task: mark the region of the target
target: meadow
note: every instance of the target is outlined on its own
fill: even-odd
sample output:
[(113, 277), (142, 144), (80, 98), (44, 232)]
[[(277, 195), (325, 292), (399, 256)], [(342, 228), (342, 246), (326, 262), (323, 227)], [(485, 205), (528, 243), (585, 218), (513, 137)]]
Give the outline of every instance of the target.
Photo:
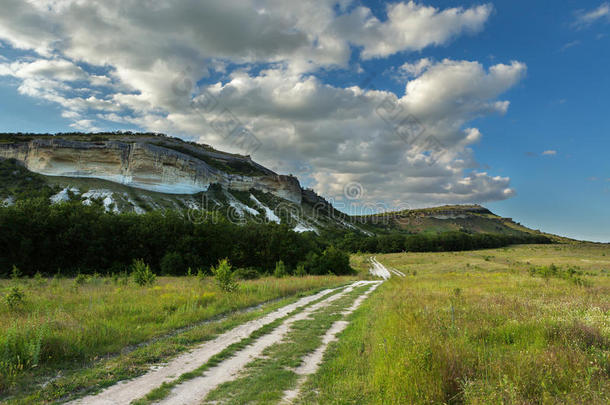
[(17, 278), (0, 281), (2, 300), (0, 304), (0, 400), (7, 397), (38, 391), (36, 399), (56, 399), (66, 393), (93, 385), (104, 386), (122, 378), (139, 374), (146, 369), (147, 364), (175, 354), (198, 342), (212, 338), (216, 333), (264, 313), (297, 297), (328, 287), (340, 285), (355, 277), (316, 276), (273, 278), (269, 277), (239, 282), (239, 288), (233, 292), (222, 291), (212, 277), (158, 277), (152, 286), (139, 286), (129, 277), (80, 276), (76, 278)]
[[(405, 278), (392, 278), (382, 285), (351, 318), (351, 324), (336, 343), (332, 344), (321, 368), (308, 382), (301, 403), (458, 403), (477, 404), (500, 403), (514, 404), (579, 403), (604, 404), (610, 402), (610, 247), (606, 245), (573, 244), (569, 245), (531, 245), (479, 251), (447, 253), (405, 253), (377, 255), (378, 261), (408, 274)], [(364, 272), (368, 267), (368, 255), (353, 255), (351, 264)]]

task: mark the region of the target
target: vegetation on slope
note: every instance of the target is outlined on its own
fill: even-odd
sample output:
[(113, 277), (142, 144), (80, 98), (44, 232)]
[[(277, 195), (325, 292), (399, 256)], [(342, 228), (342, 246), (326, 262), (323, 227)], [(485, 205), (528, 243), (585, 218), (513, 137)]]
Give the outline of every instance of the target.
[(30, 171), (12, 159), (6, 160), (0, 159), (0, 197), (12, 197), (13, 199), (20, 200), (31, 198), (50, 198), (56, 191), (56, 189), (48, 186), (44, 176), (39, 175)]
[(211, 216), (200, 223), (195, 223), (174, 211), (161, 212), (155, 211), (140, 215), (107, 213), (98, 205), (85, 206), (77, 202), (49, 205), (47, 201), (38, 199), (19, 202), (13, 206), (0, 208), (0, 276), (8, 276), (14, 264), (25, 274), (32, 276), (36, 273), (71, 275), (99, 272), (104, 274), (121, 273), (136, 259), (142, 259), (157, 272), (172, 275), (184, 275), (189, 270), (206, 272), (221, 259), (226, 258), (236, 267), (256, 269), (260, 273), (271, 272), (280, 259), (284, 262), (289, 273), (302, 263), (309, 274), (347, 274), (351, 272), (348, 256), (310, 233), (296, 234), (288, 226), (271, 223), (251, 223), (236, 225), (221, 217)]

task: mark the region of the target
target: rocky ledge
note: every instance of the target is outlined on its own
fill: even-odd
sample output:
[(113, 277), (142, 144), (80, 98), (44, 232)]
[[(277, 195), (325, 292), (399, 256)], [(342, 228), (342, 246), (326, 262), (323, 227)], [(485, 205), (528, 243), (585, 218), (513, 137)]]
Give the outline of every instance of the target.
[(253, 188), (299, 204), (302, 200), (302, 190), (296, 177), (277, 174), (252, 161), (249, 156), (234, 155), (213, 150), (171, 138), (126, 138), (96, 141), (71, 140), (53, 137), (44, 137), (24, 142), (0, 143), (0, 158), (12, 158), (22, 162), (30, 171), (49, 176), (83, 177), (103, 179), (133, 187), (170, 194), (193, 194), (207, 190), (210, 184), (218, 183), (225, 188), (245, 191)]

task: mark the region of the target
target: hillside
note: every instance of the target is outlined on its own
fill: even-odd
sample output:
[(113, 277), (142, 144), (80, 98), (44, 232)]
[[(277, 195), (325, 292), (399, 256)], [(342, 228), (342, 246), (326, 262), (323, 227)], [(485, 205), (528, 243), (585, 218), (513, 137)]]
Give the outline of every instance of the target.
[[(288, 223), (296, 232), (314, 231), (329, 231), (340, 234), (353, 232), (362, 235), (441, 233), (456, 231), (471, 234), (497, 234), (509, 236), (544, 235), (525, 227), (509, 218), (502, 218), (483, 207), (475, 205), (447, 206), (363, 216), (349, 216), (338, 211), (312, 190), (302, 188), (297, 177), (278, 174), (253, 161), (250, 157), (219, 151), (208, 145), (187, 142), (160, 134), (119, 132), (87, 134), (77, 133), (51, 135), (29, 134), (0, 134), (0, 197), (6, 206), (19, 199), (44, 196), (54, 203), (69, 201), (81, 201), (84, 205), (99, 204), (107, 211), (116, 213), (129, 212), (142, 213), (155, 210), (175, 210), (184, 212), (195, 221), (207, 212), (215, 212), (235, 223), (258, 222)], [(547, 234), (557, 242), (564, 239)]]

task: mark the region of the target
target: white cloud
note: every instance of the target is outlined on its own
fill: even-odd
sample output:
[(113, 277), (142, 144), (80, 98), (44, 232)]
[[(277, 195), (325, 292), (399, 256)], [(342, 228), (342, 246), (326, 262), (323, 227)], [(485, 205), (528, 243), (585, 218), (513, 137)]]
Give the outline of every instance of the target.
[(575, 26), (580, 28), (584, 27), (589, 26), (599, 21), (603, 21), (610, 22), (610, 3), (604, 2), (597, 8), (589, 11), (581, 10), (576, 12), (576, 19), (574, 23)]
[(18, 62), (12, 63), (8, 68), (12, 71), (14, 76), (23, 79), (35, 79), (44, 78), (52, 80), (65, 81), (85, 80), (89, 75), (78, 66), (68, 60), (56, 59), (39, 59), (31, 62)]
[(391, 3), (387, 5), (387, 20), (382, 22), (374, 16), (368, 8), (360, 7), (350, 14), (338, 18), (338, 32), (347, 37), (353, 43), (363, 47), (362, 58), (367, 59), (379, 57), (385, 57), (398, 52), (420, 50), (432, 44), (441, 46), (459, 34), (466, 32), (475, 33), (480, 31), (491, 14), (493, 7), (489, 4), (467, 9), (455, 8), (440, 10), (431, 6), (426, 6), (410, 2)]
[(557, 155), (557, 151), (555, 150), (546, 150), (542, 152), (543, 157), (544, 156), (553, 156)]
[(400, 66), (397, 71), (398, 75), (397, 80), (405, 80), (419, 75), (429, 68), (433, 63), (429, 58), (423, 58), (413, 63), (407, 62)]
[[(411, 2), (392, 3), (386, 8), (387, 20), (378, 20), (367, 7), (352, 7), (355, 2), (326, 0), (290, 2), (283, 0), (133, 1), (107, 0), (32, 0), (28, 2), (7, 0), (12, 17), (0, 17), (0, 39), (13, 46), (37, 52), (38, 57), (0, 64), (0, 75), (11, 76), (19, 81), (19, 92), (63, 106), (62, 116), (73, 121), (72, 127), (89, 131), (97, 127), (97, 119), (135, 125), (143, 129), (178, 134), (236, 152), (244, 152), (212, 125), (235, 117), (263, 143), (253, 158), (282, 172), (292, 172), (313, 185), (320, 192), (331, 197), (341, 197), (345, 183), (358, 182), (366, 189), (365, 203), (399, 200), (414, 205), (453, 202), (482, 202), (508, 198), (514, 194), (509, 179), (481, 172), (469, 146), (481, 140), (482, 133), (467, 123), (477, 117), (507, 112), (509, 101), (497, 99), (524, 77), (527, 67), (518, 61), (486, 67), (475, 61), (444, 60), (437, 62), (424, 58), (395, 70), (400, 72), (405, 94), (325, 84), (316, 74), (323, 69), (359, 70), (362, 59), (381, 58), (400, 52), (445, 44), (460, 34), (480, 32), (492, 11), (490, 4), (469, 8), (440, 9)], [(204, 90), (215, 97), (218, 107), (210, 113), (192, 107), (193, 96)], [(416, 122), (425, 131), (415, 141), (411, 126)], [(220, 77), (217, 82), (196, 87), (195, 83), (208, 81), (211, 74)], [(351, 56), (351, 44), (360, 47), (359, 55)]]

